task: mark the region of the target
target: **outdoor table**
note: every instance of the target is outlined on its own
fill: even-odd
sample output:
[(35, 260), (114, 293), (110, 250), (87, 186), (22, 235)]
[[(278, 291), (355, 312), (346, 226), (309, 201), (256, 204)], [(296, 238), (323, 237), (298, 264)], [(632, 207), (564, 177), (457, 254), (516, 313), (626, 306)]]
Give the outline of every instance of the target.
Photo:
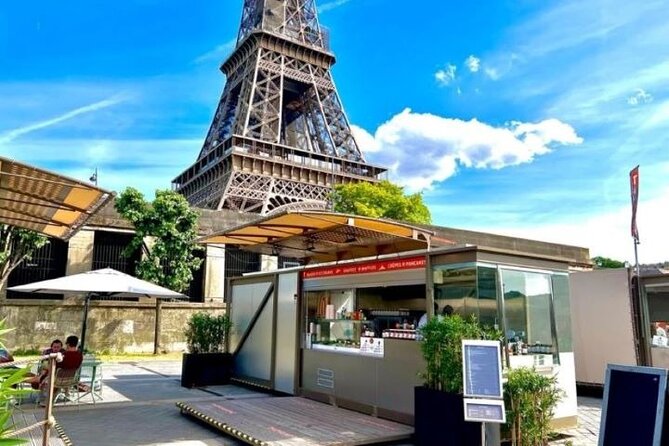
[[(90, 386), (88, 391), (80, 391), (79, 401), (88, 394), (90, 394), (94, 404), (97, 399), (102, 400), (102, 378), (98, 374), (98, 369), (102, 364), (101, 360), (85, 358), (81, 365), (81, 369), (87, 368), (91, 368), (90, 385), (88, 383), (88, 379), (84, 379), (82, 382)], [(97, 386), (99, 381), (99, 387)]]

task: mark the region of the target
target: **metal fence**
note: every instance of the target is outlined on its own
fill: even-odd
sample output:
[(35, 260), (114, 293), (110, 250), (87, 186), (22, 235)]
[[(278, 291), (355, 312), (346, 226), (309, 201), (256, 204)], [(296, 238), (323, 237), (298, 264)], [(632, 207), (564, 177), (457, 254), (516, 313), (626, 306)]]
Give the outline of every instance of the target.
[(135, 234), (97, 230), (94, 235), (93, 259), (92, 266), (93, 270), (109, 267), (121, 272), (134, 276), (136, 264), (141, 258), (141, 249), (137, 249), (129, 256), (123, 255), (124, 250), (129, 246)]
[[(50, 239), (48, 243), (34, 252), (31, 258), (24, 260), (8, 277), (8, 287), (26, 284), (38, 281), (53, 279), (64, 276), (66, 271), (68, 250), (68, 243), (57, 239)], [(63, 299), (63, 294), (28, 293), (11, 291), (7, 291), (6, 299)]]
[(244, 251), (230, 246), (225, 248), (225, 278), (230, 278), (242, 276), (244, 273), (260, 271), (261, 265), (260, 254)]

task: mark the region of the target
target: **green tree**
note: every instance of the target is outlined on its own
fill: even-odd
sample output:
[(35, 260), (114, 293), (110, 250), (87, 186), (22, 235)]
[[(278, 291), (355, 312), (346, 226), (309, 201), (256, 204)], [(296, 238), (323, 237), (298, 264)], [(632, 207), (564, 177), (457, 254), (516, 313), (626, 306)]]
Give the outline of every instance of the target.
[(144, 257), (136, 266), (136, 275), (141, 278), (179, 292), (185, 292), (193, 278), (193, 272), (201, 266), (202, 260), (193, 255), (195, 250), (201, 249), (195, 243), (198, 214), (190, 208), (185, 198), (176, 192), (168, 190), (158, 190), (152, 203), (147, 202), (142, 193), (133, 188), (128, 188), (116, 199), (115, 209), (135, 226), (135, 236), (123, 254), (128, 255), (144, 247), (144, 237), (153, 237), (155, 241)]
[(25, 260), (30, 260), (35, 251), (48, 243), (48, 238), (34, 231), (24, 229), (9, 225), (3, 224), (0, 227), (0, 243), (2, 246), (2, 251), (0, 251), (0, 286), (4, 286), (11, 272)]
[(385, 180), (377, 183), (360, 182), (334, 186), (335, 190), (332, 197), (335, 211), (344, 213), (377, 218), (385, 218), (412, 223), (427, 224), (431, 222), (430, 212), (425, 204), (421, 193), (405, 194), (404, 188)]
[(612, 259), (605, 257), (598, 256), (591, 259), (593, 263), (597, 269), (612, 268), (621, 268), (625, 267), (625, 263), (617, 260)]

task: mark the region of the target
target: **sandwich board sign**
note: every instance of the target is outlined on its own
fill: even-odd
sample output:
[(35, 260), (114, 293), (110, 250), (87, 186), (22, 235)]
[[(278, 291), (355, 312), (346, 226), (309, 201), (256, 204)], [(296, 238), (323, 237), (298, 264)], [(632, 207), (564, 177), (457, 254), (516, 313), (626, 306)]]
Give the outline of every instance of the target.
[(669, 443), (669, 438), (663, 438), (664, 422), (666, 415), (665, 407), (667, 392), (668, 370), (650, 367), (615, 365), (607, 365), (600, 429), (599, 446), (625, 446), (634, 445), (663, 446)]
[(501, 353), (501, 346), (499, 341), (481, 340), (462, 340), (463, 364), (464, 400), (465, 421), (471, 421), (501, 423), (506, 423), (503, 397)]

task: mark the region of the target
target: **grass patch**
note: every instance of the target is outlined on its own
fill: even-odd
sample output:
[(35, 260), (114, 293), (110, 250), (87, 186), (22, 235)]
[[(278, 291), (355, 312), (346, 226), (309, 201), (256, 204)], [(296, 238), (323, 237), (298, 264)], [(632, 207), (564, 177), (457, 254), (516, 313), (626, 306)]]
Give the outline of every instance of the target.
[[(173, 352), (154, 355), (150, 353), (116, 353), (104, 352), (102, 353), (93, 353), (96, 359), (106, 362), (117, 362), (166, 361), (172, 361), (181, 360), (183, 352)], [(30, 350), (27, 354), (23, 350), (18, 354), (13, 354), (16, 360), (22, 359), (35, 358), (39, 356), (41, 352), (32, 355)]]
[(155, 355), (150, 353), (111, 353), (105, 352), (100, 354), (95, 354), (96, 358), (104, 362), (116, 362), (139, 361), (158, 361), (181, 360), (182, 356), (182, 352), (177, 352), (163, 353)]

